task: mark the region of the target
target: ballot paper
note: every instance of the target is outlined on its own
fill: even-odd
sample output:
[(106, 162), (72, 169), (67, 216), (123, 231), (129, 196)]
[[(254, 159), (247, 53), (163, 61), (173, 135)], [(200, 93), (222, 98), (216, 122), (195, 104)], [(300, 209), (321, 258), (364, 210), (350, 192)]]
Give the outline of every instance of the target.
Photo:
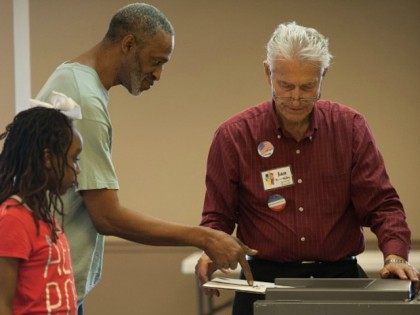
[(248, 285), (246, 280), (227, 278), (223, 277), (214, 278), (214, 279), (202, 285), (206, 288), (219, 289), (224, 289), (245, 292), (261, 294), (265, 294), (267, 288), (294, 288), (289, 286), (276, 285), (270, 282), (266, 282), (254, 281), (253, 286)]

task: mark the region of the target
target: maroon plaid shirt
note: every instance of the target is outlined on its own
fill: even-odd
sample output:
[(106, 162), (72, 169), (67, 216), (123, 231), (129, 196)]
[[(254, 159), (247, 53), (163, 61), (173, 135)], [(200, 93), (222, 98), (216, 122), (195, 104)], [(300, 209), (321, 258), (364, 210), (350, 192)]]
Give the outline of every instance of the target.
[[(351, 108), (332, 102), (321, 100), (316, 103), (306, 135), (300, 142), (296, 142), (286, 131), (282, 130), (271, 102), (265, 102), (236, 115), (221, 125), (216, 132), (209, 153), (206, 180), (207, 188), (201, 225), (232, 233), (237, 223), (237, 236), (251, 248), (257, 249), (259, 258), (283, 262), (309, 260), (335, 261), (347, 256), (360, 254), (364, 249), (364, 240), (362, 226), (370, 227), (377, 236), (384, 255), (394, 254), (407, 258), (410, 245), (410, 232), (406, 223), (402, 204), (386, 173), (383, 159), (375, 144), (372, 133), (363, 117)], [(265, 191), (261, 172), (290, 165), (295, 185)], [(274, 193), (286, 198), (286, 208), (279, 212), (271, 210), (268, 206), (268, 200)], [(256, 149), (262, 141), (272, 142), (275, 152), (269, 157), (261, 157)]]

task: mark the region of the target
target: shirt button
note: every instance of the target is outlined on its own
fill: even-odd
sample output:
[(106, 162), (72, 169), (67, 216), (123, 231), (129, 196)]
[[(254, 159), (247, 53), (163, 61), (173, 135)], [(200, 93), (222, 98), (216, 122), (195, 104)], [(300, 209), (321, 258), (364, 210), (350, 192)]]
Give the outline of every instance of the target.
[(303, 210), (303, 207), (299, 207), (298, 210), (301, 212), (303, 212), (304, 208)]
[(298, 179), (297, 181), (298, 183), (302, 183), (302, 179)]
[(281, 135), (277, 135), (277, 138), (280, 139), (281, 137)]
[(303, 242), (306, 240), (305, 237), (301, 237), (300, 240)]
[(296, 151), (296, 154), (300, 154), (300, 150), (298, 148)]
[(310, 136), (309, 139), (310, 140), (312, 141), (312, 136)]

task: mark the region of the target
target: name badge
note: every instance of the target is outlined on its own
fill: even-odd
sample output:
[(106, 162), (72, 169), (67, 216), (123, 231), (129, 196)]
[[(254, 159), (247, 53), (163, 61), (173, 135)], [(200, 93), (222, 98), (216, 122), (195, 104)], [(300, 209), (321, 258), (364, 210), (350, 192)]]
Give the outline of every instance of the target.
[(290, 165), (285, 167), (282, 167), (266, 171), (261, 172), (262, 179), (264, 190), (268, 190), (285, 187), (290, 186), (294, 184)]

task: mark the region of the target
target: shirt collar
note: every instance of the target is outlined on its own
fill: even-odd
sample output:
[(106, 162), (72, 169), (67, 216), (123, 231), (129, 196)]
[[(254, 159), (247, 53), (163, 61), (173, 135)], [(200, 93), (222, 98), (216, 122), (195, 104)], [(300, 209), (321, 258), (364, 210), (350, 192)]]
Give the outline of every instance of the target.
[(16, 205), (22, 205), (27, 208), (27, 210), (31, 211), (32, 212), (31, 208), (25, 203), (24, 203), (22, 198), (20, 196), (16, 195), (13, 195), (8, 198), (8, 199), (12, 199), (13, 201), (17, 202)]
[[(310, 120), (309, 127), (306, 133), (305, 138), (308, 137), (311, 141), (316, 131), (319, 128), (320, 112), (317, 105), (319, 101), (317, 101), (314, 106), (312, 113), (310, 115)], [(276, 132), (280, 137), (284, 136), (285, 137), (290, 137), (289, 133), (285, 130), (283, 128), (279, 118), (278, 117), (275, 108), (275, 103), (272, 99), (270, 108), (271, 116), (276, 128)]]

